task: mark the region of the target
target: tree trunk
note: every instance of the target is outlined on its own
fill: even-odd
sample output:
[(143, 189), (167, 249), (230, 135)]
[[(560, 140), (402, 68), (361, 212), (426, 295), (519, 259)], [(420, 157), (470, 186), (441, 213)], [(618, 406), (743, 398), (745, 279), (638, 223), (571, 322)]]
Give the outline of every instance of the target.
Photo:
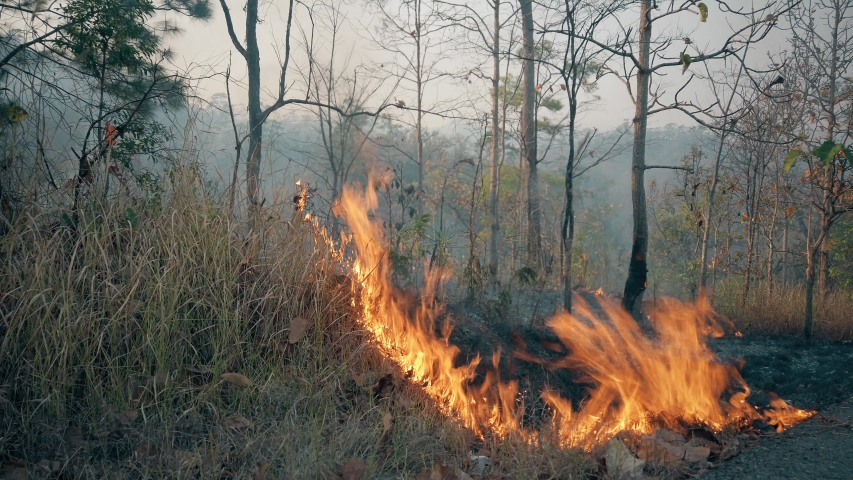
[(254, 229), (256, 216), (261, 203), (259, 199), (261, 153), (263, 133), (262, 116), (260, 97), (261, 91), (260, 84), (261, 76), (259, 52), (257, 37), (258, 11), (258, 0), (248, 0), (246, 4), (246, 59), (248, 74), (248, 85), (249, 135), (249, 145), (246, 171), (247, 193), (249, 212), (248, 224), (250, 232)]
[[(821, 234), (823, 240), (820, 246), (819, 268), (819, 276), (818, 280), (819, 290), (824, 297), (828, 293), (829, 277), (829, 230), (831, 226), (830, 218), (834, 209), (832, 195), (835, 190), (836, 170), (836, 163), (833, 158), (825, 167), (825, 185), (823, 191), (823, 208), (821, 214)], [(841, 5), (836, 1), (833, 6), (834, 13), (831, 37), (831, 48), (828, 80), (829, 84), (828, 93), (828, 120), (826, 140), (834, 142), (835, 126), (837, 120), (835, 112), (837, 89), (839, 53), (839, 28), (843, 19), (841, 12)]]
[[(573, 120), (570, 120), (569, 135), (569, 154), (566, 167), (565, 186), (565, 198), (564, 215), (561, 232), (561, 240), (564, 258), (562, 275), (563, 291), (563, 305), (567, 312), (571, 312), (572, 304), (572, 291), (571, 284), (572, 276), (574, 224), (573, 199), (573, 184), (575, 153)], [(571, 117), (573, 112), (569, 112)]]
[(814, 262), (815, 258), (815, 250), (810, 244), (807, 248), (806, 283), (806, 295), (805, 316), (803, 336), (807, 341), (811, 338), (813, 326), (813, 304), (815, 281), (815, 267)]
[(423, 140), (422, 131), (423, 107), (422, 103), (423, 99), (423, 80), (421, 30), (421, 0), (415, 0), (415, 34), (416, 56), (415, 74), (416, 78), (416, 140), (417, 144), (416, 149), (416, 155), (418, 167), (418, 192), (416, 202), (416, 209), (419, 215), (423, 215), (423, 207), (425, 192), (424, 180), (425, 160), (423, 156)]
[(528, 221), (528, 265), (536, 271), (542, 265), (541, 252), (541, 215), (538, 188), (537, 153), (535, 115), (536, 92), (535, 87), (536, 75), (534, 61), (534, 52), (532, 0), (519, 0), (523, 26), (523, 41), (524, 63), (523, 71), (524, 95), (521, 122), (521, 136), (523, 155), (528, 167), (527, 189), (528, 193), (527, 211)]
[(650, 16), (652, 4), (652, 0), (640, 0), (639, 48), (639, 65), (636, 76), (635, 116), (633, 120), (633, 141), (631, 182), (632, 188), (633, 223), (633, 238), (628, 277), (625, 284), (623, 299), (623, 306), (639, 320), (643, 293), (647, 286), (647, 272), (648, 228), (644, 185), (646, 132), (647, 128), (650, 73), (650, 48), (652, 28)]
[(710, 187), (708, 204), (703, 233), (701, 248), (701, 261), (699, 285), (699, 295), (707, 293), (705, 291), (707, 283), (707, 258), (709, 245), (711, 225), (714, 213), (715, 201), (715, 194), (718, 183), (719, 173), (722, 156), (722, 152), (725, 141), (725, 131), (721, 130), (719, 136), (718, 148), (715, 157), (715, 165)]
[(785, 217), (783, 234), (782, 245), (782, 282), (783, 288), (787, 289), (788, 283), (788, 234), (790, 222), (790, 218), (788, 217), (786, 211), (786, 217)]
[(489, 254), (489, 274), (492, 286), (496, 284), (498, 276), (498, 239), (500, 227), (499, 210), (499, 183), (500, 169), (499, 154), (500, 150), (499, 111), (500, 65), (499, 49), (500, 33), (500, 20), (499, 16), (500, 2), (494, 0), (494, 17), (492, 55), (493, 64), (492, 97), (491, 156), (490, 206), (491, 226), (491, 232)]

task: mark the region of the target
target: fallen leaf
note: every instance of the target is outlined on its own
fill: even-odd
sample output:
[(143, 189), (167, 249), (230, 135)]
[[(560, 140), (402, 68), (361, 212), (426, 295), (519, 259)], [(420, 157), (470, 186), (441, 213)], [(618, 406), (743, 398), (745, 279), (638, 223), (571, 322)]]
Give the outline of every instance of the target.
[(288, 340), (290, 344), (294, 344), (300, 341), (304, 335), (310, 322), (302, 316), (298, 316), (291, 320), (289, 329)]
[(129, 425), (137, 419), (139, 414), (138, 410), (134, 409), (135, 410), (127, 410), (120, 412), (116, 415), (116, 419), (123, 425)]
[(358, 373), (352, 373), (351, 377), (358, 387), (363, 387), (368, 374), (364, 373), (356, 374)]
[(645, 461), (635, 458), (622, 441), (618, 438), (613, 438), (607, 443), (604, 457), (607, 468), (608, 477), (616, 478), (629, 477), (641, 477)]
[(682, 445), (686, 443), (686, 439), (681, 435), (669, 429), (663, 428), (656, 431), (654, 435), (663, 441), (673, 445)]
[(239, 430), (240, 429), (246, 429), (252, 426), (251, 421), (241, 415), (237, 414), (225, 419), (224, 423), (226, 427)]
[(711, 452), (710, 447), (689, 445), (684, 437), (669, 430), (663, 429), (651, 435), (642, 435), (637, 454), (639, 458), (648, 462), (674, 469), (685, 463), (694, 463), (706, 460)]
[(342, 480), (364, 480), (367, 476), (367, 466), (363, 459), (353, 457), (346, 461), (341, 468)]
[(200, 453), (196, 452), (181, 450), (178, 449), (171, 452), (168, 464), (172, 470), (178, 470), (194, 468), (198, 466), (201, 466), (202, 460)]
[(711, 452), (710, 447), (699, 446), (694, 447), (685, 447), (685, 454), (684, 461), (688, 463), (694, 463), (704, 461), (708, 458)]
[(225, 373), (220, 376), (222, 380), (231, 384), (245, 388), (253, 387), (253, 382), (248, 378), (241, 374), (237, 373)]
[(391, 413), (390, 412), (386, 412), (383, 417), (383, 436), (388, 432), (390, 431), (393, 426), (393, 417)]
[(398, 404), (405, 409), (409, 409), (414, 407), (418, 405), (418, 401), (406, 395), (398, 395), (396, 398)]
[(158, 449), (150, 444), (136, 446), (134, 452), (134, 456), (140, 459), (145, 458), (149, 458), (158, 457), (159, 453)]
[(442, 460), (437, 460), (434, 468), (422, 471), (417, 475), (416, 480), (473, 480), (471, 476), (460, 470), (444, 464)]
[(383, 421), (383, 430), (382, 434), (380, 438), (380, 443), (385, 443), (390, 436), (393, 427), (394, 421), (393, 415), (389, 412), (386, 412), (383, 416), (382, 423)]
[(265, 477), (271, 465), (271, 462), (264, 462), (257, 465), (253, 472), (252, 476), (253, 480), (263, 480)]

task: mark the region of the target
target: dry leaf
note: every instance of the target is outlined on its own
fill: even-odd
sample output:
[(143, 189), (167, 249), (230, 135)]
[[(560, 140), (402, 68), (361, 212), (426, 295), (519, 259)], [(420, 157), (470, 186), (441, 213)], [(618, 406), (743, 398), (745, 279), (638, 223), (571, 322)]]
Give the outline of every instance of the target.
[(263, 480), (265, 477), (271, 465), (271, 462), (264, 462), (256, 466), (253, 470), (252, 476), (253, 480)]
[(797, 207), (793, 206), (788, 206), (786, 209), (786, 217), (790, 219), (791, 218), (793, 217), (797, 210)]
[(184, 468), (192, 468), (201, 464), (201, 456), (198, 452), (194, 452), (182, 450), (173, 450), (172, 466), (176, 471)]
[(289, 333), (288, 338), (289, 343), (292, 344), (299, 342), (304, 335), (310, 322), (303, 317), (299, 316), (292, 319), (290, 323)]
[(409, 409), (414, 407), (418, 405), (418, 401), (406, 395), (400, 395), (396, 396), (397, 403), (405, 409)]
[(237, 414), (225, 419), (224, 423), (226, 427), (234, 429), (245, 429), (249, 428), (253, 425), (250, 420), (238, 414)]
[(685, 454), (684, 461), (688, 463), (693, 463), (700, 462), (706, 460), (709, 456), (711, 452), (710, 448), (702, 446), (691, 447), (687, 446), (689, 447), (685, 447)]
[(159, 452), (157, 448), (149, 444), (137, 446), (134, 451), (134, 455), (138, 458), (150, 458), (159, 456)]
[(437, 460), (435, 468), (422, 471), (417, 475), (416, 480), (474, 480), (468, 474), (460, 470), (444, 464), (441, 460)]
[(363, 459), (353, 457), (346, 461), (341, 468), (342, 480), (364, 480), (367, 476), (367, 466)]
[(137, 419), (139, 414), (138, 410), (126, 410), (121, 412), (116, 415), (116, 419), (123, 425), (129, 425)]
[(608, 477), (619, 478), (626, 476), (632, 478), (641, 476), (645, 462), (634, 457), (620, 438), (613, 438), (607, 444), (604, 456), (607, 468)]
[(253, 382), (248, 378), (241, 374), (237, 373), (224, 373), (219, 377), (224, 381), (237, 386), (248, 388), (253, 386)]
[(382, 434), (380, 438), (380, 443), (384, 443), (388, 438), (393, 427), (394, 420), (393, 416), (390, 412), (386, 412), (383, 416), (383, 430)]
[(383, 417), (383, 435), (389, 431), (390, 431), (393, 426), (393, 417), (391, 413), (390, 412), (386, 412)]

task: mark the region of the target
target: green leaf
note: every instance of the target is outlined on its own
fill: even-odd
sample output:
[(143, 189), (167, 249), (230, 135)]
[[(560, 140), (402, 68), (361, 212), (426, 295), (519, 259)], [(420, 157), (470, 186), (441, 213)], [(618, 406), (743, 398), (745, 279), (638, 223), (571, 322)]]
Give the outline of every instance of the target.
[(135, 229), (138, 227), (139, 220), (137, 215), (133, 209), (129, 207), (126, 210), (126, 212), (127, 218), (130, 223), (132, 228)]
[(829, 164), (835, 157), (844, 148), (843, 145), (837, 144), (830, 140), (826, 140), (821, 146), (814, 150), (811, 154), (821, 160), (821, 162), (825, 165)]
[(72, 218), (65, 212), (63, 212), (61, 216), (61, 217), (63, 221), (70, 229), (75, 230), (76, 230), (76, 225)]
[(683, 72), (687, 70), (692, 61), (692, 59), (690, 55), (684, 52), (680, 55), (683, 67)]
[(698, 6), (700, 14), (700, 22), (706, 22), (708, 17), (708, 8), (706, 4), (704, 3), (700, 3), (696, 6)]
[(7, 116), (10, 121), (14, 123), (19, 123), (25, 120), (28, 116), (28, 112), (21, 107), (17, 105), (11, 105), (7, 110)]
[(851, 151), (848, 147), (844, 147), (842, 150), (844, 156), (848, 162), (853, 162), (853, 151)]
[(798, 147), (790, 152), (786, 157), (783, 166), (783, 170), (786, 174), (790, 172), (796, 161), (802, 154), (802, 148)]

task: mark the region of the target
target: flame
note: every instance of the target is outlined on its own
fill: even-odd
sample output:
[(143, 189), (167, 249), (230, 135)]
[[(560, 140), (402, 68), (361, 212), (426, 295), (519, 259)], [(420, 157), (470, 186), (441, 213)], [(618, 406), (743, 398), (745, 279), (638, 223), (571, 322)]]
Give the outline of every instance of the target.
[[(761, 419), (781, 430), (815, 414), (811, 411), (797, 409), (780, 400), (764, 413), (747, 403), (750, 389), (734, 366), (722, 363), (707, 344), (707, 338), (724, 334), (707, 299), (693, 303), (665, 300), (650, 315), (654, 322), (654, 335), (647, 335), (620, 305), (604, 297), (597, 297), (598, 307), (593, 307), (577, 296), (574, 313), (558, 313), (547, 323), (569, 349), (569, 355), (548, 368), (566, 368), (592, 380), (588, 398), (578, 411), (571, 402), (552, 391), (542, 391), (542, 398), (554, 411), (550, 432), (561, 445), (591, 448), (624, 431), (650, 433), (659, 427), (681, 428), (685, 421), (718, 431), (729, 425), (743, 425)], [(535, 442), (540, 433), (522, 424), (523, 408), (516, 381), (501, 382), (498, 368), (500, 352), (493, 354), (492, 367), (481, 384), (473, 382), (481, 357), (463, 365), (454, 362), (461, 350), (448, 342), (452, 327), (445, 322), (437, 335), (437, 319), (442, 310), (435, 300), (441, 274), (430, 274), (419, 299), (395, 287), (390, 280), (390, 269), (381, 224), (371, 220), (368, 214), (379, 206), (372, 183), (363, 195), (347, 185), (334, 212), (345, 220), (352, 234), (343, 240), (354, 242), (358, 252), (352, 268), (362, 325), (372, 334), (382, 351), (412, 376), (447, 414), (479, 434), (490, 433), (502, 438), (513, 434)]]

